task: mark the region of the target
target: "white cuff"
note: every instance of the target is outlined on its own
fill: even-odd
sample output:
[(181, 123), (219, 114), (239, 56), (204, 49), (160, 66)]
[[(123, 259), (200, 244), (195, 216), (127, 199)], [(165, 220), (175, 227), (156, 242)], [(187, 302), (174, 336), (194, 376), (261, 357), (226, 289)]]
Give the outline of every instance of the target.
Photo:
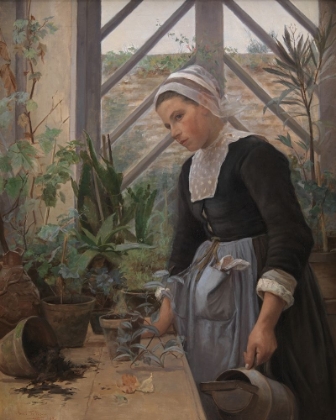
[(262, 278), (258, 281), (256, 290), (259, 297), (262, 299), (264, 298), (264, 293), (269, 292), (273, 294), (282, 298), (286, 303), (284, 310), (288, 308), (293, 305), (294, 301), (293, 294), (297, 283), (294, 277), (287, 273), (281, 270), (274, 269), (264, 273)]

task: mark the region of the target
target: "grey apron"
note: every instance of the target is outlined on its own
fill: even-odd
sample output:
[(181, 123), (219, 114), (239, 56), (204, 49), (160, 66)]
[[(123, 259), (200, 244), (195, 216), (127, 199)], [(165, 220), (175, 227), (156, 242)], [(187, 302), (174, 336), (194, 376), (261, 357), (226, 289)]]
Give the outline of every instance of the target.
[[(217, 243), (215, 247), (213, 241), (206, 241), (200, 245), (189, 268), (180, 273), (176, 276), (171, 289), (173, 297), (173, 309), (175, 313), (175, 326), (178, 334), (184, 338), (184, 349), (195, 381), (197, 385), (202, 382), (215, 380), (225, 370), (244, 366), (244, 359), (243, 354), (247, 346), (248, 337), (258, 317), (259, 309), (256, 291), (257, 273), (257, 263), (251, 238), (245, 238), (241, 240), (224, 243)], [(251, 264), (245, 271), (233, 270), (223, 272), (213, 268), (215, 262), (226, 255), (245, 260)]]

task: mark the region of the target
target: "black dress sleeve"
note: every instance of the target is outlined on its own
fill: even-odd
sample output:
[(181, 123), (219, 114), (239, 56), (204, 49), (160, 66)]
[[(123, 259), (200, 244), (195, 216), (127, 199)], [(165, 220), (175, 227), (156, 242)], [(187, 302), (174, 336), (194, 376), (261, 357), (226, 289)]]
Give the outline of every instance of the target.
[(189, 194), (189, 186), (188, 181), (189, 165), (184, 164), (179, 178), (178, 189), (178, 217), (177, 224), (175, 227), (175, 236), (173, 242), (172, 251), (168, 266), (171, 275), (177, 274), (187, 268), (191, 263), (198, 247), (206, 238), (206, 234), (202, 224), (192, 213), (187, 198), (187, 194)]
[(266, 262), (261, 274), (271, 269), (280, 269), (292, 275), (299, 280), (306, 265), (313, 245), (311, 230), (306, 223), (296, 196), (294, 188), (290, 178), (289, 160), (279, 151), (267, 142), (256, 145), (248, 154), (241, 165), (241, 177), (249, 192), (256, 204), (267, 227), (268, 241), (268, 248)]

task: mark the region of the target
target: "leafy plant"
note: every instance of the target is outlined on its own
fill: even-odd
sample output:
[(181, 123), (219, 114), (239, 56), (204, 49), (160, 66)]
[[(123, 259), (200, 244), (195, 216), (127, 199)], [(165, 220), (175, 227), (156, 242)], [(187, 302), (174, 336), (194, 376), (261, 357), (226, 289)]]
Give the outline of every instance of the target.
[[(78, 186), (73, 180), (73, 185), (75, 193), (78, 199), (78, 209), (81, 215), (81, 225), (86, 231), (86, 236), (91, 232), (94, 236), (99, 230), (101, 231), (103, 223), (108, 223), (108, 229), (115, 231), (113, 235), (116, 244), (123, 244), (126, 240), (139, 243), (144, 243), (149, 242), (149, 226), (148, 226), (156, 195), (156, 190), (151, 191), (149, 184), (145, 189), (141, 187), (136, 189), (128, 188), (126, 193), (122, 192), (121, 186), (123, 178), (123, 174), (116, 171), (113, 164), (112, 151), (108, 159), (106, 158), (99, 159), (88, 134), (87, 139), (88, 150), (81, 153), (83, 164), (81, 178)], [(128, 225), (135, 217), (135, 232), (133, 233)], [(124, 247), (130, 249), (129, 244)], [(100, 242), (103, 238), (100, 234)], [(97, 221), (97, 214), (99, 214), (99, 218)], [(92, 244), (95, 243), (91, 237)]]
[(157, 192), (156, 190), (151, 191), (149, 183), (146, 188), (141, 186), (137, 186), (134, 188), (128, 188), (127, 190), (131, 198), (135, 204), (135, 231), (137, 240), (141, 243), (151, 244), (153, 240), (150, 233), (149, 228), (149, 221), (152, 213), (155, 200)]
[[(160, 367), (164, 368), (165, 359), (168, 354), (172, 354), (175, 358), (179, 355), (183, 355), (184, 351), (181, 347), (178, 339), (171, 339), (165, 342), (158, 336), (159, 333), (157, 329), (146, 320), (137, 310), (128, 314), (132, 317), (129, 320), (122, 322), (118, 330), (118, 335), (117, 340), (119, 344), (117, 351), (117, 355), (114, 360), (127, 360), (131, 361), (131, 367), (138, 362), (142, 361), (144, 363), (150, 365), (154, 364)], [(136, 341), (144, 333), (148, 333), (148, 332), (153, 334), (146, 345)], [(159, 343), (151, 347), (154, 337), (158, 337)]]
[[(1, 39), (0, 55), (7, 62), (0, 68), (0, 75), (8, 96), (0, 100), (0, 130), (7, 130), (13, 122), (22, 130), (23, 134), (13, 139), (12, 143), (3, 142), (0, 152), (0, 191), (2, 204), (0, 218), (6, 233), (6, 240), (1, 242), (5, 253), (7, 249), (19, 246), (27, 251), (29, 245), (34, 239), (35, 234), (41, 221), (47, 224), (51, 207), (55, 207), (58, 199), (64, 202), (66, 198), (60, 189), (61, 185), (69, 181), (71, 177), (71, 166), (78, 161), (75, 142), (69, 142), (65, 146), (57, 147), (56, 142), (62, 130), (43, 125), (47, 118), (59, 105), (61, 101), (53, 105), (40, 122), (34, 123), (35, 119), (34, 114), (39, 106), (35, 99), (36, 87), (42, 78), (42, 74), (37, 68), (45, 59), (47, 47), (42, 41), (47, 35), (54, 34), (57, 28), (52, 21), (52, 17), (45, 18), (41, 24), (31, 14), (27, 19), (22, 19), (14, 22), (13, 38), (15, 54), (23, 55), (27, 61), (26, 77), (30, 82), (27, 91), (18, 91), (15, 77), (10, 67), (11, 61), (8, 47), (4, 39)], [(15, 122), (13, 110), (16, 106), (22, 111)], [(0, 132), (0, 136), (3, 140), (5, 136)]]
[(105, 261), (101, 259), (95, 259), (90, 266), (85, 275), (86, 280), (83, 285), (82, 292), (84, 294), (92, 296), (92, 295), (96, 298), (95, 309), (101, 310), (104, 309), (112, 310), (117, 302), (119, 290), (123, 287), (123, 280), (118, 269), (116, 268), (107, 267)]
[(162, 211), (155, 210), (153, 213), (151, 222), (153, 234), (153, 249), (141, 249), (132, 251), (131, 253), (122, 257), (119, 268), (122, 275), (125, 279), (125, 285), (128, 290), (142, 290), (147, 283), (153, 279), (153, 273), (166, 267), (171, 249), (172, 226), (169, 222), (169, 218), (166, 205)]
[(99, 256), (103, 257), (115, 265), (117, 257), (130, 250), (149, 247), (145, 244), (137, 243), (125, 243), (119, 244), (117, 243), (118, 239), (117, 234), (122, 231), (127, 229), (127, 226), (120, 226), (114, 229), (113, 226), (113, 222), (114, 214), (112, 214), (102, 224), (96, 236), (92, 234), (86, 229), (82, 227), (80, 232), (76, 231), (77, 236), (81, 241), (82, 245), (80, 245), (78, 249), (82, 252), (83, 257), (92, 260)]
[[(143, 363), (151, 365), (153, 363), (163, 368), (166, 356), (171, 353), (176, 358), (178, 354), (182, 355), (184, 352), (181, 346), (182, 341), (182, 337), (175, 339), (171, 339), (165, 342), (159, 337), (159, 332), (154, 325), (157, 320), (159, 314), (159, 310), (153, 311), (151, 307), (149, 311), (152, 314), (149, 320), (141, 315), (138, 310), (128, 313), (131, 317), (131, 322), (126, 321), (122, 323), (118, 331), (118, 341), (119, 345), (115, 360), (131, 360), (131, 366), (137, 362), (142, 361)], [(166, 287), (168, 283), (176, 279), (175, 277), (169, 277), (169, 272), (165, 270), (160, 270), (152, 274), (154, 281), (149, 282), (145, 285), (148, 290), (160, 288), (162, 296), (172, 299), (170, 291)], [(147, 333), (153, 333), (147, 345), (136, 343), (136, 339)], [(159, 343), (152, 347), (150, 346), (155, 336), (159, 339)], [(147, 306), (153, 306), (153, 303), (147, 302)]]
[(283, 44), (278, 40), (276, 41), (281, 59), (275, 58), (276, 65), (264, 69), (277, 77), (275, 82), (283, 86), (283, 90), (279, 96), (266, 105), (264, 112), (270, 104), (286, 105), (294, 118), (301, 117), (307, 128), (309, 134), (306, 139), (293, 142), (289, 133), (285, 136), (279, 136), (278, 139), (292, 151), (295, 172), (294, 179), (296, 188), (302, 207), (315, 234), (316, 243), (322, 242), (322, 248), (325, 253), (328, 249), (327, 238), (328, 225), (326, 215), (335, 213), (336, 208), (335, 181), (331, 173), (321, 173), (320, 166), (320, 158), (323, 148), (326, 128), (330, 126), (330, 122), (320, 120), (316, 115), (315, 108), (319, 105), (318, 96), (319, 89), (323, 82), (331, 77), (335, 77), (335, 73), (327, 76), (326, 72), (332, 64), (335, 57), (329, 52), (336, 38), (331, 38), (331, 34), (336, 24), (331, 19), (325, 27), (318, 29), (314, 37), (297, 35), (295, 28), (285, 28), (283, 39)]
[(109, 76), (107, 75), (111, 74), (118, 68), (122, 65), (136, 52), (136, 48), (133, 46), (124, 49), (123, 51), (121, 50), (118, 52), (111, 51), (107, 52), (105, 56), (104, 55), (102, 63), (103, 65), (103, 71), (104, 75)]
[(47, 284), (50, 291), (59, 296), (68, 295), (72, 295), (80, 292), (84, 281), (84, 274), (92, 258), (79, 252), (80, 243), (77, 238), (76, 231), (76, 226), (78, 219), (78, 215), (76, 210), (71, 210), (68, 215), (59, 215), (57, 224), (49, 224), (41, 226), (29, 247), (24, 254), (25, 270), (29, 272), (33, 268), (39, 277), (37, 281)]

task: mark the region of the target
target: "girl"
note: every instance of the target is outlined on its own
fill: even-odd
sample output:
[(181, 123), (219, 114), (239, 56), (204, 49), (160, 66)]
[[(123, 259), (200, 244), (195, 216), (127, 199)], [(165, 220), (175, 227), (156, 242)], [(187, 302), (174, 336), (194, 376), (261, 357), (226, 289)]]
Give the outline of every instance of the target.
[[(184, 336), (186, 355), (196, 383), (215, 380), (219, 374), (228, 369), (244, 366), (249, 369), (255, 366), (264, 373), (287, 385), (297, 397), (300, 420), (335, 420), (335, 357), (322, 300), (313, 274), (307, 262), (313, 245), (311, 232), (304, 219), (291, 182), (288, 159), (261, 136), (251, 135), (242, 138), (226, 131), (225, 119), (228, 115), (221, 101), (219, 84), (206, 70), (196, 64), (170, 75), (160, 88), (155, 98), (156, 111), (175, 140), (194, 154), (183, 165), (179, 180), (178, 218), (169, 266), (170, 272), (176, 279), (172, 288), (172, 303), (166, 296), (163, 300), (158, 322), (154, 324), (162, 335), (173, 321), (178, 333)], [(244, 270), (232, 269), (224, 273), (213, 268), (223, 257), (244, 262)], [(200, 394), (209, 419), (216, 419), (218, 415), (207, 396)]]

